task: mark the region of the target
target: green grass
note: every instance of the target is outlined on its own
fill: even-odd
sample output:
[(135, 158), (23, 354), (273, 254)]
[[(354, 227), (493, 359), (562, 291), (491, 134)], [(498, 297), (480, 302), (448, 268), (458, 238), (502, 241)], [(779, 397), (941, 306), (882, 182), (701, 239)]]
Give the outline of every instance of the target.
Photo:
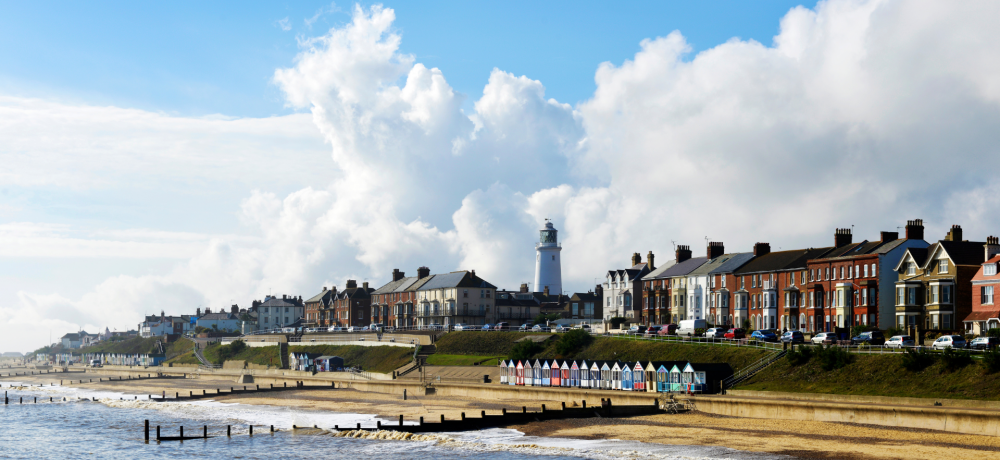
[(473, 355), (461, 355), (441, 354), (435, 353), (427, 357), (427, 364), (439, 366), (470, 366), (478, 364), (485, 366), (496, 366), (500, 363), (497, 357)]
[(855, 354), (851, 363), (840, 369), (825, 372), (816, 357), (803, 364), (795, 367), (788, 359), (783, 359), (770, 366), (736, 389), (785, 392), (799, 392), (856, 395), (955, 399), (1000, 400), (1000, 373), (988, 373), (978, 360), (973, 364), (948, 372), (940, 359), (923, 370), (915, 372), (903, 368), (901, 355)]
[(727, 363), (736, 370), (755, 362), (770, 352), (762, 349), (747, 347), (736, 347), (669, 342), (660, 342), (632, 340), (610, 337), (595, 337), (592, 343), (570, 356), (561, 356), (553, 343), (535, 357), (541, 359), (565, 358), (570, 359), (640, 361), (687, 361), (695, 363)]
[[(114, 342), (105, 342), (92, 346), (80, 349), (78, 353), (109, 353), (132, 354), (151, 354), (156, 353), (156, 342), (161, 340), (160, 336), (147, 338), (136, 337), (130, 339)], [(180, 338), (166, 346), (166, 357), (169, 359), (190, 352), (193, 347), (193, 342), (185, 338)]]
[(451, 332), (443, 335), (436, 343), (436, 353), (459, 355), (498, 356), (507, 356), (517, 339), (530, 335), (553, 335), (545, 333), (503, 332), (491, 331), (493, 332)]
[[(413, 348), (385, 346), (375, 347), (315, 345), (312, 346), (289, 346), (289, 353), (296, 352), (319, 353), (323, 355), (338, 356), (344, 358), (346, 367), (358, 367), (366, 371), (388, 373), (412, 361)], [(280, 366), (281, 361), (278, 353), (279, 349), (276, 345), (268, 347), (248, 347), (238, 354), (230, 358), (230, 360), (240, 360), (255, 364), (263, 365)], [(220, 345), (214, 344), (203, 350), (204, 357), (212, 362), (221, 364), (218, 352)], [(192, 354), (191, 358), (197, 363), (197, 359)]]

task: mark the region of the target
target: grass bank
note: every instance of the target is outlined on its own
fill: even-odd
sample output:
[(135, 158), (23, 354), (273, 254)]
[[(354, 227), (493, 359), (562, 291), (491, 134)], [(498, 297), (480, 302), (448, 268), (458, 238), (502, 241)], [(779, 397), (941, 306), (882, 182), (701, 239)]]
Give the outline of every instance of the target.
[(507, 356), (517, 340), (529, 335), (553, 335), (544, 333), (502, 332), (491, 331), (489, 332), (451, 332), (443, 335), (435, 344), (437, 353), (457, 355), (500, 356)]
[[(100, 343), (96, 345), (80, 349), (77, 353), (103, 353), (126, 354), (153, 354), (158, 353), (156, 342), (163, 340), (161, 337), (153, 337), (147, 338), (136, 337), (128, 339), (113, 342), (109, 341)], [(165, 351), (166, 359), (170, 359), (190, 352), (193, 347), (193, 342), (187, 339), (182, 337), (171, 343), (167, 344)]]
[[(345, 365), (352, 367), (358, 367), (366, 371), (388, 373), (404, 365), (412, 360), (413, 348), (388, 346), (374, 347), (351, 346), (313, 345), (311, 346), (290, 346), (288, 351), (298, 353), (303, 352), (342, 357), (345, 361)], [(279, 356), (277, 346), (269, 347), (248, 347), (227, 359), (262, 365), (280, 366), (281, 360)], [(218, 344), (213, 344), (203, 350), (204, 357), (213, 363), (221, 363), (220, 351), (222, 346)], [(186, 363), (189, 358), (195, 360), (190, 364), (198, 364), (197, 359), (192, 355), (181, 357), (185, 362), (173, 361), (179, 363)]]
[(440, 354), (436, 353), (427, 357), (427, 365), (444, 366), (469, 366), (478, 364), (484, 366), (495, 366), (499, 364), (500, 358), (488, 356), (470, 355), (460, 355)]
[(932, 364), (921, 370), (909, 370), (904, 366), (902, 355), (882, 355), (852, 354), (851, 361), (844, 367), (827, 371), (823, 369), (820, 360), (814, 356), (807, 362), (797, 365), (791, 359), (781, 359), (736, 389), (749, 390), (903, 397), (992, 400), (1000, 400), (1000, 373), (991, 373), (977, 360), (965, 365), (949, 368), (942, 358), (935, 359)]

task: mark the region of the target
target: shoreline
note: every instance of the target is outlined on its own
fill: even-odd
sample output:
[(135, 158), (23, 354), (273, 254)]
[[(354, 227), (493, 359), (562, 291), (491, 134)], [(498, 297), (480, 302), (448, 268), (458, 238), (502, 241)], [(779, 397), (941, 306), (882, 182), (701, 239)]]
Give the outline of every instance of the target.
[[(507, 427), (530, 437), (575, 439), (593, 441), (629, 441), (670, 446), (721, 447), (749, 453), (823, 459), (939, 459), (946, 456), (966, 457), (1000, 455), (1000, 437), (974, 435), (928, 430), (833, 422), (778, 420), (716, 415), (694, 411), (680, 414), (661, 414), (607, 419), (598, 418), (545, 421)], [(283, 408), (330, 413), (359, 414), (396, 422), (401, 414), (408, 422), (416, 422), (420, 416), (459, 419), (462, 413), (477, 414), (484, 409), (488, 413), (520, 408), (526, 401), (516, 400), (437, 397), (433, 395), (409, 396), (405, 402), (399, 395), (359, 391), (351, 387), (333, 390), (321, 389), (268, 394), (222, 395), (211, 400), (222, 403)], [(200, 378), (110, 381), (68, 385), (64, 387), (138, 395), (193, 391), (238, 386), (230, 379)], [(60, 376), (67, 380), (68, 374), (54, 374), (0, 378), (0, 383), (16, 381), (33, 385), (59, 383)], [(547, 404), (559, 405), (561, 401), (532, 401), (530, 405)]]

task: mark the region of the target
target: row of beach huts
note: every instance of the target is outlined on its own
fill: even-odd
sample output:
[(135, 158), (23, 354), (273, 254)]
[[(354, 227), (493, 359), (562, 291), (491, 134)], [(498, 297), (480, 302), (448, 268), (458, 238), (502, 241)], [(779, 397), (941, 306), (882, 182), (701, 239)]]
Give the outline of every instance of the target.
[(708, 363), (703, 364), (680, 361), (647, 361), (625, 362), (621, 361), (515, 360), (500, 361), (500, 384), (519, 386), (557, 387), (672, 393), (719, 393), (723, 380), (733, 375), (733, 369), (727, 364)]

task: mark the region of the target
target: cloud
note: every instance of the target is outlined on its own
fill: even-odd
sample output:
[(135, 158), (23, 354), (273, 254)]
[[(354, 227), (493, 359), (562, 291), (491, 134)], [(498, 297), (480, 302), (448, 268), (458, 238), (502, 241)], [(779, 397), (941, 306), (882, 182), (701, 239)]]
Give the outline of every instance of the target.
[[(939, 238), (952, 223), (964, 224), (968, 237), (980, 240), (1000, 225), (1000, 200), (996, 200), (1000, 111), (999, 50), (989, 42), (998, 4), (843, 0), (789, 10), (772, 45), (734, 39), (694, 55), (680, 31), (644, 40), (632, 59), (598, 66), (593, 97), (574, 106), (545, 97), (543, 82), (493, 69), (471, 114), (462, 111), (465, 96), (451, 89), (444, 73), (400, 52), (401, 36), (392, 28), (396, 12), (385, 7), (353, 8), (351, 22), (305, 40), (292, 66), (275, 71), (274, 81), (291, 107), (310, 113), (278, 120), (187, 120), (120, 109), (79, 108), (80, 113), (102, 113), (102, 124), (88, 125), (84, 115), (62, 125), (74, 136), (70, 151), (87, 151), (98, 162), (75, 161), (71, 153), (60, 158), (60, 142), (42, 141), (46, 151), (69, 164), (53, 168), (27, 154), (32, 139), (18, 141), (21, 132), (48, 132), (17, 121), (12, 113), (45, 111), (45, 101), (28, 101), (5, 117), (0, 103), (0, 133), (22, 147), (7, 150), (19, 169), (0, 178), (21, 187), (54, 184), (59, 187), (139, 187), (129, 171), (144, 171), (138, 157), (177, 175), (193, 161), (196, 177), (253, 176), (253, 189), (242, 193), (237, 215), (246, 233), (242, 239), (225, 232), (156, 232), (158, 227), (132, 225), (138, 231), (82, 231), (44, 224), (17, 224), (0, 230), (24, 238), (59, 236), (91, 240), (142, 241), (151, 253), (196, 244), (198, 252), (161, 276), (114, 277), (80, 299), (21, 293), (17, 305), (0, 311), (7, 319), (35, 307), (68, 319), (65, 326), (117, 319), (130, 325), (150, 304), (132, 293), (141, 291), (172, 312), (192, 311), (197, 303), (216, 306), (247, 302), (269, 292), (312, 295), (322, 286), (354, 279), (382, 284), (394, 267), (409, 272), (424, 264), (436, 272), (470, 268), (498, 286), (512, 288), (533, 277), (533, 243), (543, 219), (552, 218), (561, 232), (564, 283), (568, 290), (585, 290), (608, 269), (624, 267), (633, 251), (670, 257), (672, 241), (698, 248), (707, 238), (725, 242), (729, 251), (748, 251), (756, 241), (768, 241), (775, 248), (826, 246), (833, 228), (855, 225), (855, 240), (871, 239), (911, 218), (925, 218), (929, 238)], [(276, 129), (282, 139), (306, 117), (329, 148), (322, 178), (284, 191), (257, 177), (299, 161), (292, 147), (275, 156), (240, 138)], [(199, 132), (228, 133), (250, 151), (249, 162), (227, 147), (218, 158), (160, 146), (156, 138), (115, 155), (85, 147), (96, 142), (116, 153), (119, 140), (137, 142), (130, 136), (100, 134), (116, 114), (126, 120), (130, 131), (170, 132), (185, 142), (199, 142)], [(103, 301), (115, 301), (114, 313), (99, 309)], [(145, 157), (143, 145), (162, 154)], [(59, 121), (61, 106), (49, 118)]]
[(277, 21), (276, 24), (282, 31), (290, 31), (292, 27), (290, 21), (288, 17), (286, 17), (282, 19)]

